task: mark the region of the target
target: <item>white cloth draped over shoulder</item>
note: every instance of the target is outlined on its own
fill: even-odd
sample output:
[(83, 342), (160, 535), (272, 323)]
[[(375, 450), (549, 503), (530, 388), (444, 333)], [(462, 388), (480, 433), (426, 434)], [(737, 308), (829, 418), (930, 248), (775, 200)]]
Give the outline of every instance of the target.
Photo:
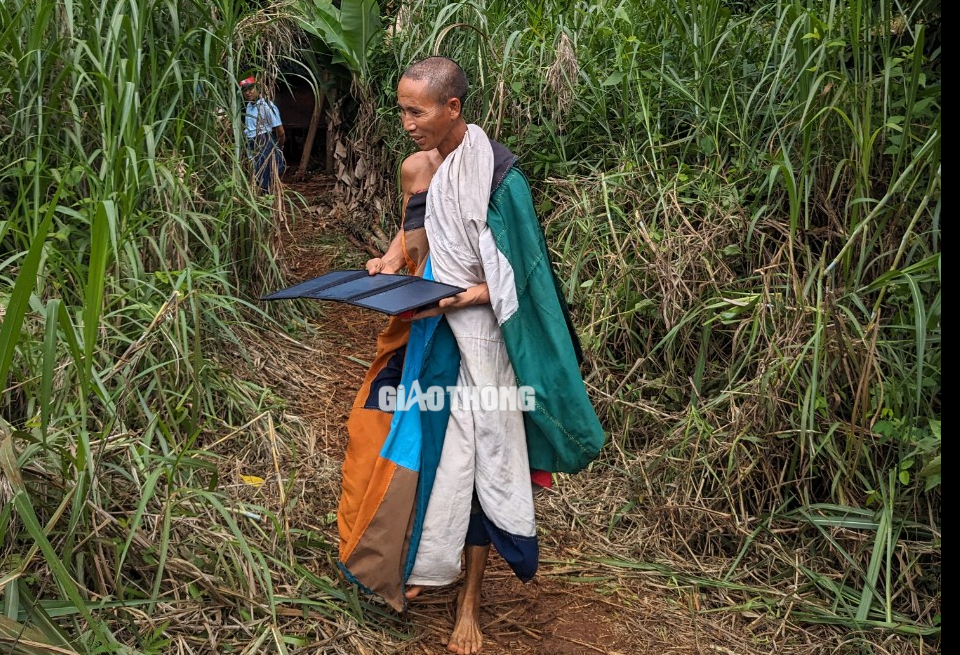
[[(494, 154), (488, 137), (477, 125), (469, 125), (461, 145), (448, 155), (432, 179), (428, 192), (425, 223), (434, 277), (437, 281), (466, 288), (487, 282), (492, 303), (446, 312), (446, 317), (462, 354), (457, 387), (516, 387), (517, 381), (499, 328), (518, 308), (513, 270), (496, 245), (496, 239), (486, 221), (494, 170)], [(474, 409), (453, 403), (436, 477), (426, 512), (420, 544), (408, 585), (444, 585), (458, 578), (474, 489), (484, 513), (495, 526), (513, 535), (532, 538), (536, 532), (529, 464), (522, 413), (519, 408)]]

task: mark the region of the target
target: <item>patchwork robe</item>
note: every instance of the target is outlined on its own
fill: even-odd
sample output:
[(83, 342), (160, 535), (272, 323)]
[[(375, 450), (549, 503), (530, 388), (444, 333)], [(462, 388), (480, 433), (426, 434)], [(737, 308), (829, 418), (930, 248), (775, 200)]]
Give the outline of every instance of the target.
[[(339, 508), (340, 566), (347, 577), (400, 611), (404, 608), (403, 586), (409, 582), (440, 584), (451, 581), (458, 570), (467, 517), (462, 517), (464, 498), (469, 499), (476, 481), (486, 526), (495, 546), (522, 579), (528, 579), (536, 571), (536, 541), (528, 476), (518, 475), (520, 467), (556, 472), (578, 472), (597, 456), (605, 437), (586, 393), (579, 371), (579, 346), (560, 290), (554, 277), (528, 185), (510, 152), (485, 136), (478, 126), (470, 126), (461, 147), (449, 155), (437, 172), (426, 197), (412, 196), (403, 229), (408, 268), (438, 281), (451, 281), (450, 248), (438, 249), (438, 270), (431, 266), (419, 217), (422, 200), (424, 224), (444, 212), (456, 214), (460, 205), (476, 207), (478, 180), (490, 181), (485, 213), (469, 210), (471, 227), (486, 234), (477, 243), (472, 275), (458, 280), (462, 285), (482, 278), (488, 282), (492, 302), (468, 322), (452, 316), (474, 308), (407, 324), (393, 318), (378, 340), (378, 353), (357, 398), (348, 423), (350, 438), (343, 470), (343, 491)], [(422, 411), (418, 405), (388, 413), (376, 408), (380, 386), (450, 387), (470, 380), (471, 373), (462, 369), (460, 342), (478, 319), (487, 335), (498, 329), (507, 361), (497, 356), (496, 382), (532, 387), (536, 400), (534, 409), (520, 416), (525, 453), (510, 461), (510, 484), (505, 496), (485, 493), (490, 481), (473, 472), (461, 480), (462, 488), (449, 487), (445, 472), (448, 430), (463, 432), (464, 420), (450, 421), (450, 401), (435, 411)], [(471, 186), (457, 180), (471, 180), (474, 196), (450, 200), (449, 195)], [(514, 417), (492, 431), (509, 428), (514, 445), (519, 427)], [(485, 356), (468, 354), (467, 370)], [(440, 486), (432, 497), (439, 466)], [(453, 467), (462, 473), (470, 467), (461, 463)], [(459, 239), (450, 235), (449, 241), (460, 247)]]

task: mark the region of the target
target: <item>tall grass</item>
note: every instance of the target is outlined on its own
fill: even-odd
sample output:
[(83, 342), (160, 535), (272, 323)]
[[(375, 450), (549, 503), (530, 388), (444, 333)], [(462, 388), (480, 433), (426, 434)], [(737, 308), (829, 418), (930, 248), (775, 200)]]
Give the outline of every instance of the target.
[[(921, 2), (722, 2), (718, 0), (420, 2), (398, 4), (395, 25), (372, 63), (375, 104), (359, 109), (368, 161), (397, 160), (408, 150), (393, 117), (395, 78), (410, 61), (437, 51), (460, 60), (475, 86), (466, 111), (522, 158), (589, 356), (586, 379), (612, 438), (602, 470), (624, 488), (625, 505), (601, 497), (596, 529), (674, 579), (718, 590), (718, 604), (741, 592), (743, 604), (813, 622), (918, 635), (940, 634), (940, 17)], [(249, 298), (280, 282), (271, 251), (273, 202), (250, 194), (243, 166), (236, 77), (276, 44), (243, 42), (277, 22), (249, 12), (246, 2), (183, 0), (11, 0), (0, 5), (0, 436), (0, 644), (17, 654), (60, 650), (169, 652), (176, 614), (222, 608), (245, 629), (242, 649), (285, 651), (306, 642), (283, 629), (290, 610), (332, 624), (359, 613), (360, 603), (289, 552), (295, 544), (323, 554), (329, 546), (311, 530), (289, 530), (284, 513), (223, 494), (214, 444), (251, 431), (276, 462), (278, 398), (232, 375), (229, 361), (248, 327)], [(635, 569), (648, 564), (620, 559), (612, 565)]]
[(397, 74), (413, 60), (436, 52), (460, 60), (474, 84), (466, 114), (515, 151), (531, 180), (561, 277), (591, 358), (587, 379), (613, 441), (608, 462), (664, 505), (693, 508), (684, 534), (639, 547), (653, 558), (691, 546), (726, 563), (725, 579), (790, 580), (809, 620), (926, 633), (939, 631), (940, 383), (940, 16), (923, 3), (651, 1), (484, 3), (405, 2), (385, 51), (379, 118), (375, 128), (397, 161), (410, 148), (390, 119)]
[(54, 652), (170, 652), (169, 616), (212, 600), (247, 617), (252, 641), (286, 652), (287, 638), (279, 627), (277, 575), (299, 579), (305, 596), (294, 602), (323, 616), (339, 616), (357, 603), (287, 557), (291, 535), (279, 542), (247, 517), (257, 515), (271, 533), (283, 520), (266, 508), (240, 506), (221, 491), (216, 455), (202, 447), (242, 426), (256, 435), (275, 436), (272, 415), (282, 404), (264, 389), (234, 378), (229, 363), (256, 311), (249, 299), (281, 281), (270, 247), (274, 216), (271, 198), (258, 198), (248, 187), (236, 79), (250, 60), (256, 34), (248, 25), (246, 44), (237, 37), (251, 17), (247, 2), (184, 0), (38, 1), (14, 0), (0, 4), (0, 469), (0, 596), (4, 613), (0, 651), (21, 653)]

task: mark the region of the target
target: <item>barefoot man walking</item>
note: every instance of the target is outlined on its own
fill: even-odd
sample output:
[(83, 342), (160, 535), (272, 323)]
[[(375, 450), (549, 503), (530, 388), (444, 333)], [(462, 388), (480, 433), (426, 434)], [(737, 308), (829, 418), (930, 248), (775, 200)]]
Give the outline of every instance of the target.
[(396, 90), (402, 126), (420, 149), (401, 166), (401, 184), (405, 203), (403, 226), (384, 256), (367, 262), (370, 274), (409, 271), (466, 290), (414, 315), (411, 322), (394, 319), (379, 337), (377, 356), (358, 395), (348, 423), (350, 438), (343, 469), (343, 487), (339, 510), (340, 566), (347, 577), (400, 610), (426, 586), (449, 585), (458, 579), (465, 560), (465, 574), (447, 650), (463, 655), (481, 652), (481, 586), (491, 543), (523, 582), (533, 577), (539, 564), (532, 484), (549, 485), (550, 472), (576, 472), (596, 457), (605, 437), (579, 375), (579, 346), (552, 271), (526, 179), (516, 166), (515, 156), (461, 116), (468, 87), (464, 71), (452, 60), (433, 56), (407, 68)]

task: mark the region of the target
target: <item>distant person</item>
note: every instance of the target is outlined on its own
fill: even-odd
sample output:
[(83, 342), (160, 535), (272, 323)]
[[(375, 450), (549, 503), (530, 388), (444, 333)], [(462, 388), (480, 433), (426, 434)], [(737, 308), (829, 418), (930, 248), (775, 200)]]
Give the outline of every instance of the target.
[(274, 180), (278, 180), (285, 168), (285, 162), (282, 152), (286, 137), (279, 111), (274, 103), (262, 97), (257, 80), (251, 76), (240, 81), (239, 85), (246, 104), (244, 118), (244, 134), (247, 140), (247, 149), (253, 168), (254, 179), (262, 193), (269, 193)]

